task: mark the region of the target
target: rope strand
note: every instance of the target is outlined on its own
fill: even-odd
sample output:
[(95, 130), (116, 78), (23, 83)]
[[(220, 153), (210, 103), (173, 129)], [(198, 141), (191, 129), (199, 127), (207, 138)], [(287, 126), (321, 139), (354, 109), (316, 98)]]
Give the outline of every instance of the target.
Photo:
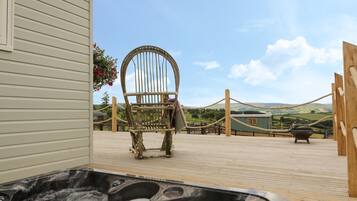
[(184, 106), (184, 108), (189, 109), (203, 109), (214, 106), (215, 105), (216, 105), (225, 100), (225, 98), (223, 98), (211, 104), (205, 106), (197, 107)]
[[(290, 132), (291, 129), (268, 129), (255, 126), (251, 125), (239, 120), (232, 117), (230, 118), (237, 123), (241, 124), (245, 126), (259, 130), (265, 131), (268, 132), (282, 132), (282, 133), (286, 132)], [(332, 117), (332, 115), (329, 115), (325, 116), (316, 121), (309, 124), (306, 125), (308, 126), (312, 126), (317, 124), (327, 119), (333, 118)]]
[(101, 124), (109, 121), (113, 119), (109, 118), (107, 119), (102, 121), (94, 122), (92, 123), (95, 124)]
[(117, 116), (116, 119), (121, 122), (126, 123), (128, 123), (128, 121), (122, 119)]
[(222, 117), (222, 118), (216, 121), (206, 125), (200, 126), (188, 126), (187, 122), (185, 122), (185, 127), (188, 128), (192, 129), (199, 128), (206, 128), (211, 127), (211, 126), (219, 123), (225, 119), (225, 117)]
[(97, 112), (98, 112), (106, 109), (110, 107), (111, 107), (111, 105), (107, 105), (106, 107), (101, 108), (97, 110), (93, 110)]
[(255, 108), (262, 109), (274, 110), (285, 109), (290, 109), (294, 108), (299, 107), (313, 103), (330, 96), (332, 95), (332, 93), (328, 93), (330, 94), (327, 94), (311, 101), (310, 101), (303, 103), (295, 105), (289, 106), (273, 107), (267, 107), (259, 106), (252, 104), (246, 103), (233, 98), (229, 98), (232, 100), (243, 105), (244, 105)]
[(328, 116), (325, 116), (316, 121), (312, 123), (308, 124), (308, 126), (312, 126), (321, 122), (327, 119), (330, 119), (334, 116), (330, 115), (326, 115)]
[(126, 108), (119, 103), (117, 103), (117, 106), (122, 109), (124, 109)]

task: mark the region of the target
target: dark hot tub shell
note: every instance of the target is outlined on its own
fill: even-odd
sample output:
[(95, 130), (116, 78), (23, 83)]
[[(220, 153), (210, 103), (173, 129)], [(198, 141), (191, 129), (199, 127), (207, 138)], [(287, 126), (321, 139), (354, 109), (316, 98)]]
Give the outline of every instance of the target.
[(65, 171), (50, 173), (51, 174), (37, 176), (0, 185), (0, 201), (128, 201), (132, 200), (139, 201), (149, 200), (154, 201), (282, 201), (285, 200), (273, 194), (265, 192), (258, 192), (254, 190), (232, 189), (220, 189), (188, 185), (181, 182), (177, 182), (164, 180), (156, 180), (133, 176), (112, 174), (101, 171), (88, 169), (73, 169)]

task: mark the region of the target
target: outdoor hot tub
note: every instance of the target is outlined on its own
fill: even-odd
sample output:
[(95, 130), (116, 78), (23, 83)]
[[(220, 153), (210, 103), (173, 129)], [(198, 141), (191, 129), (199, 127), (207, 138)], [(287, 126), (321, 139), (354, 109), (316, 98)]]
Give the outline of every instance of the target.
[(161, 180), (148, 179), (131, 175), (118, 175), (98, 170), (86, 169), (72, 169), (64, 171), (52, 173), (24, 179), (0, 185), (0, 201), (132, 201), (143, 201), (147, 200), (158, 201), (282, 201), (285, 200), (271, 193), (259, 192), (253, 190), (231, 189), (219, 189), (190, 185), (180, 182)]

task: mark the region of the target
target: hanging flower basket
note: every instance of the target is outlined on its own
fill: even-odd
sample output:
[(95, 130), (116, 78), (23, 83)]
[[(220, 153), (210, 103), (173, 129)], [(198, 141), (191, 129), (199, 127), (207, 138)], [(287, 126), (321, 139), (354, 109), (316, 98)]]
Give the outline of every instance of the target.
[(102, 49), (95, 44), (94, 43), (93, 63), (94, 63), (93, 68), (93, 90), (97, 91), (101, 89), (104, 85), (107, 85), (112, 86), (114, 82), (117, 77), (117, 59), (114, 58), (110, 56), (106, 55), (104, 49)]

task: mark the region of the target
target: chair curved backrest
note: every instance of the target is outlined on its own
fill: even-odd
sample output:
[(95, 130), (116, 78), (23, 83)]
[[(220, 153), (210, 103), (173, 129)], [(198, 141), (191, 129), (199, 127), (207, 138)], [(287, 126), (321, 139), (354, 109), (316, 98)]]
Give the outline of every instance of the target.
[[(148, 127), (152, 128), (151, 131), (160, 128), (164, 129), (170, 127), (169, 126), (150, 124), (146, 122), (153, 122), (157, 120), (163, 124), (165, 124), (160, 120), (168, 106), (172, 103), (168, 100), (173, 99), (177, 100), (179, 90), (180, 78), (178, 65), (171, 55), (161, 48), (154, 46), (146, 45), (133, 49), (124, 59), (120, 70), (121, 84), (126, 106), (129, 127), (145, 131), (144, 127), (148, 128)], [(170, 86), (171, 76), (174, 80), (174, 87)]]
[(175, 79), (175, 92), (178, 93), (180, 79), (179, 70), (178, 66), (176, 62), (170, 54), (164, 50), (158, 47), (149, 45), (141, 46), (136, 48), (127, 54), (123, 61), (121, 68), (121, 82), (123, 93), (127, 93), (125, 75), (131, 62), (134, 66), (135, 79), (136, 83), (135, 92), (165, 92), (167, 89), (164, 80), (160, 80), (164, 82), (157, 82), (155, 88), (146, 90), (144, 85), (146, 84), (145, 82), (155, 81), (155, 78), (163, 78), (168, 75), (167, 68), (169, 63), (173, 71)]

